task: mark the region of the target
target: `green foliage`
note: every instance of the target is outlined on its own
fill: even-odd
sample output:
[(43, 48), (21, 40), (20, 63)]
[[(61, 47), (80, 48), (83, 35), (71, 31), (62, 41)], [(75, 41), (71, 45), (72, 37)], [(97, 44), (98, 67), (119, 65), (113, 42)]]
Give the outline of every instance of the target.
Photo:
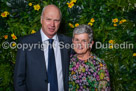
[[(31, 34), (32, 30), (38, 31), (41, 28), (40, 19), (42, 8), (48, 4), (54, 4), (58, 6), (61, 10), (62, 12), (62, 20), (59, 32), (65, 34), (69, 36), (72, 36), (73, 28), (70, 27), (69, 24), (70, 23), (74, 25), (77, 23), (82, 24), (87, 24), (89, 23), (91, 18), (95, 18), (95, 22), (93, 24), (92, 28), (94, 32), (94, 40), (95, 42), (99, 41), (105, 45), (110, 41), (108, 40), (114, 40), (116, 44), (117, 43), (120, 44), (126, 42), (129, 44), (133, 44), (133, 48), (119, 49), (102, 48), (98, 49), (96, 48), (96, 44), (94, 44), (93, 49), (92, 51), (101, 58), (104, 59), (107, 64), (110, 73), (111, 83), (111, 87), (113, 91), (134, 91), (136, 90), (135, 85), (136, 87), (136, 72), (135, 74), (136, 68), (136, 57), (132, 55), (134, 54), (132, 53), (136, 53), (136, 39), (135, 41), (136, 35), (136, 15), (135, 17), (136, 9), (136, 1), (134, 0), (77, 0), (73, 7), (71, 8), (68, 7), (67, 2), (71, 3), (70, 2), (70, 0), (57, 0), (59, 1), (53, 0), (0, 0), (1, 5), (0, 6), (0, 13), (4, 13), (2, 12), (7, 11), (10, 13), (6, 18), (0, 17), (0, 91), (13, 91), (13, 72), (16, 56), (17, 48), (12, 49), (12, 48), (5, 49), (2, 47), (2, 43), (6, 41), (10, 43), (11, 42), (18, 42), (19, 38), (26, 35)], [(33, 6), (37, 4), (39, 4), (41, 8), (38, 10), (40, 11), (34, 10)], [(114, 23), (111, 21), (116, 18), (118, 18), (117, 27), (113, 26)], [(17, 36), (17, 40), (13, 40), (11, 36), (12, 32), (13, 33)], [(122, 19), (126, 19), (126, 22), (119, 24), (119, 23)], [(8, 39), (4, 39), (3, 35), (8, 35)], [(29, 3), (32, 3), (32, 6), (29, 6)]]
[(12, 71), (13, 73), (12, 66), (10, 64), (6, 63), (4, 64), (0, 64), (0, 71), (1, 69), (0, 74), (0, 84), (1, 82), (0, 87), (4, 87), (2, 88), (0, 88), (1, 89), (3, 89), (3, 91), (6, 90), (11, 91), (8, 89), (13, 89), (13, 86), (9, 86), (14, 83), (13, 82), (11, 79), (13, 79), (12, 76)]

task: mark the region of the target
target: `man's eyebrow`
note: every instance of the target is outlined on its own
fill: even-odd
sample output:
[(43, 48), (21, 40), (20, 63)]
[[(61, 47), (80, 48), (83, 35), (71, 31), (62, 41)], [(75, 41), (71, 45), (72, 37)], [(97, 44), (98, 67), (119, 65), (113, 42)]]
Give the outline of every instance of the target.
[(61, 20), (59, 19), (53, 19), (59, 21)]

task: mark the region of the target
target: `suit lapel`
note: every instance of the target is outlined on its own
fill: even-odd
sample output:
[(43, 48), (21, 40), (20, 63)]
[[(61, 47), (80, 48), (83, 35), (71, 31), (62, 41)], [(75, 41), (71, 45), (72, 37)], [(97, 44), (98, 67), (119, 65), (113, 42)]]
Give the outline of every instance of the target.
[[(68, 64), (69, 60), (68, 51), (66, 48), (60, 48), (61, 56), (62, 68), (63, 78), (64, 84), (64, 88), (65, 88), (67, 84), (68, 75), (67, 71), (68, 73), (68, 66), (69, 62)], [(37, 48), (35, 51), (36, 55), (39, 59), (38, 60), (41, 66), (41, 68), (43, 72), (45, 79), (45, 81), (48, 81), (47, 73), (46, 69), (46, 65), (45, 61), (44, 52), (45, 51), (41, 50), (41, 48)], [(38, 42), (39, 44), (39, 41), (41, 45), (42, 43), (41, 34), (39, 30), (36, 34), (35, 32), (35, 42), (37, 43)], [(61, 41), (64, 45), (66, 43), (63, 41), (65, 41), (63, 36), (62, 35), (58, 35), (59, 42), (61, 43)]]
[(40, 41), (40, 48), (37, 48), (36, 51), (36, 55), (37, 55), (39, 59), (38, 60), (41, 66), (41, 69), (43, 69), (44, 77), (45, 77), (45, 81), (47, 81), (48, 80), (47, 75), (46, 66), (44, 54), (44, 51), (43, 51), (41, 46), (42, 44), (41, 34), (39, 30), (35, 35), (36, 39), (37, 39), (36, 42), (39, 43)]
[[(65, 56), (67, 55), (63, 55), (67, 53), (65, 53), (66, 51), (66, 49), (64, 48), (60, 48), (61, 54), (62, 67), (63, 75), (63, 81), (65, 78), (66, 66), (66, 57)], [(64, 40), (62, 36), (60, 35), (58, 35), (58, 38), (60, 43), (64, 43)]]
[[(62, 36), (64, 35), (58, 35), (59, 41), (61, 43), (63, 43), (63, 46), (64, 48), (59, 49), (61, 50), (61, 60), (62, 58), (61, 62), (62, 60), (62, 65), (63, 77), (64, 87), (65, 91), (68, 91), (68, 81), (69, 77), (68, 79), (69, 72), (69, 68), (70, 54), (70, 50), (72, 49), (66, 49), (64, 46), (65, 46), (66, 42), (65, 37)], [(60, 47), (61, 47), (61, 46), (60, 45)]]

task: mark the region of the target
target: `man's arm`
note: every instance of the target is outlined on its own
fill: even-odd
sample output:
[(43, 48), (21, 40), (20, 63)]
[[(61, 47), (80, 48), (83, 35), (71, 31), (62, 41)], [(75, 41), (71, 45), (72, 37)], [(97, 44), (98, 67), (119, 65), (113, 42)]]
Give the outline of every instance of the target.
[(18, 50), (16, 58), (16, 61), (14, 73), (14, 85), (15, 91), (26, 91), (26, 59), (24, 58), (26, 58), (25, 54), (25, 50), (22, 49), (24, 48), (22, 48), (18, 49)]

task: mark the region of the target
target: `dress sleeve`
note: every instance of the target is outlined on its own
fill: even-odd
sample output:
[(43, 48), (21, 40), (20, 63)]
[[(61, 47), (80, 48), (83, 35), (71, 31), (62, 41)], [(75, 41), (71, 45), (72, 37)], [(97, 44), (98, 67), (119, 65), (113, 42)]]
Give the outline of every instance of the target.
[(98, 91), (110, 91), (111, 87), (110, 89), (110, 80), (109, 71), (108, 71), (106, 63), (102, 60), (102, 63), (101, 61), (99, 68), (100, 66), (100, 69), (98, 73), (99, 77), (99, 80)]

